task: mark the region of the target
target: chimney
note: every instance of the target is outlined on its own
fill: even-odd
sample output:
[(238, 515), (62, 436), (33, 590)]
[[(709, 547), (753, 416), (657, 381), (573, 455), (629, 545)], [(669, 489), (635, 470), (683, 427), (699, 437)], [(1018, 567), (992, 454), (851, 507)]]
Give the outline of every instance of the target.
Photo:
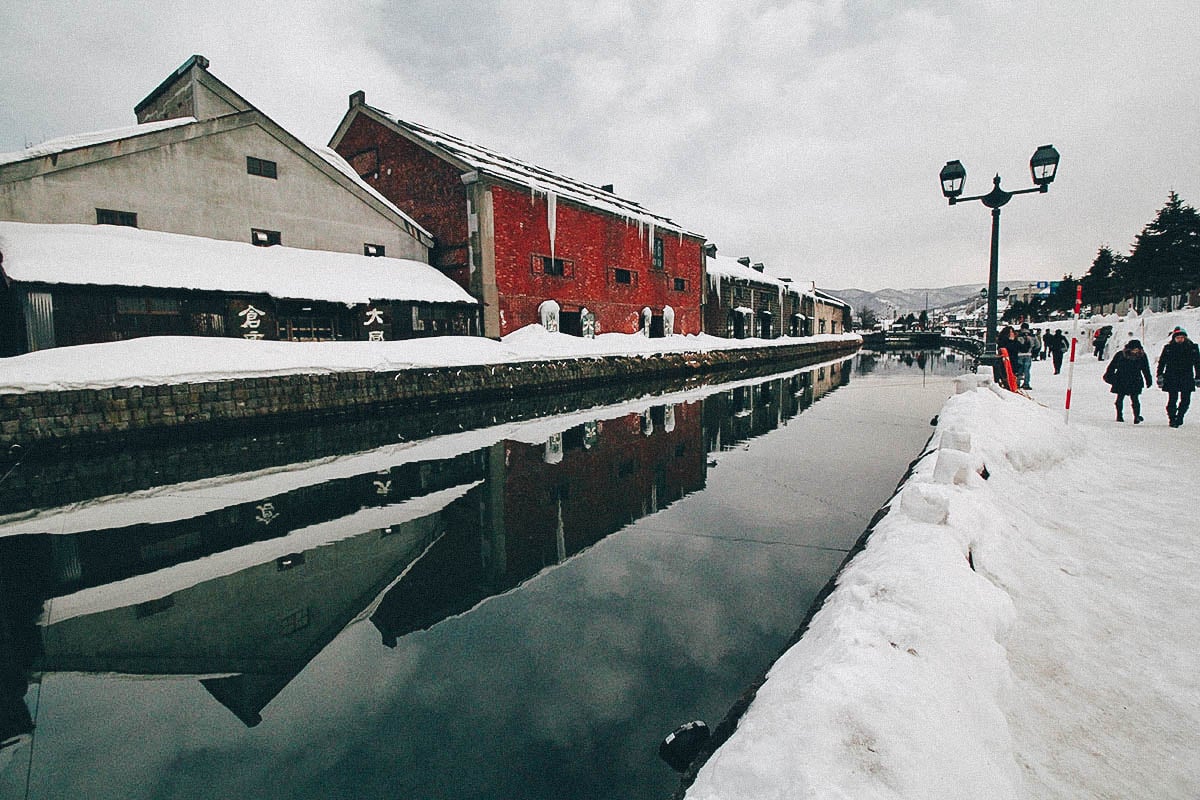
[(756, 271), (762, 273), (765, 271), (765, 266), (763, 262), (753, 263), (752, 268)]
[(751, 265), (751, 260), (749, 256), (744, 256), (737, 259), (737, 262), (742, 265), (748, 267)]
[(365, 105), (365, 91), (359, 90), (349, 95), (349, 106), (352, 110), (355, 106)]
[(614, 184), (605, 184), (600, 187), (602, 191), (606, 192), (610, 194), (614, 193)]

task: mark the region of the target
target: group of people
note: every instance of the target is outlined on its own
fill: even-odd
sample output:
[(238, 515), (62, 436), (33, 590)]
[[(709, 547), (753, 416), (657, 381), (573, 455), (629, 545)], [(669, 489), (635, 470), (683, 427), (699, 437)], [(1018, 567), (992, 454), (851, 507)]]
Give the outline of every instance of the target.
[[(1142, 423), (1140, 396), (1141, 390), (1157, 384), (1168, 396), (1166, 409), (1170, 427), (1180, 427), (1190, 406), (1192, 392), (1200, 385), (1200, 347), (1188, 337), (1186, 330), (1176, 326), (1158, 358), (1155, 374), (1151, 373), (1148, 357), (1139, 339), (1131, 339), (1110, 361), (1103, 378), (1116, 396), (1116, 420), (1124, 422), (1125, 399), (1129, 398), (1134, 424)], [(1069, 341), (1060, 328), (1044, 336), (1024, 323), (1017, 329), (1007, 325), (998, 335), (997, 347), (1009, 360), (1017, 388), (1030, 389), (1031, 360), (1045, 358), (1047, 351), (1053, 360), (1055, 375), (1060, 373), (1064, 355), (1069, 346)], [(1096, 356), (1101, 357), (1112, 333), (1112, 326), (1104, 326), (1093, 339)]]
[(1036, 360), (1043, 360), (1049, 355), (1053, 362), (1055, 375), (1060, 373), (1064, 356), (1069, 346), (1069, 341), (1060, 328), (1052, 334), (1043, 335), (1038, 329), (1031, 329), (1028, 323), (1023, 323), (1018, 330), (1006, 325), (998, 335), (998, 348), (1006, 351), (1019, 387), (1023, 389), (1031, 389), (1030, 381), (1031, 361)]
[(1180, 427), (1190, 406), (1191, 394), (1200, 382), (1200, 347), (1188, 338), (1186, 330), (1176, 327), (1157, 360), (1156, 377), (1152, 379), (1148, 358), (1139, 340), (1131, 339), (1111, 360), (1104, 374), (1104, 380), (1110, 384), (1112, 393), (1116, 394), (1116, 421), (1124, 421), (1123, 411), (1125, 397), (1129, 398), (1135, 424), (1143, 422), (1140, 404), (1140, 393), (1143, 387), (1148, 388), (1155, 383), (1168, 394), (1167, 411), (1170, 427)]

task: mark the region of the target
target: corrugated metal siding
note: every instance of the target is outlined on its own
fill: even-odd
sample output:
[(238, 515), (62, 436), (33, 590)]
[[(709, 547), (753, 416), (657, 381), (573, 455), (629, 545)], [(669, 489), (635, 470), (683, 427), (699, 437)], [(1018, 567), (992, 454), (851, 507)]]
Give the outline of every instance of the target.
[(54, 311), (52, 295), (47, 292), (24, 292), (21, 298), (22, 310), (25, 322), (27, 343), (30, 352), (55, 347)]

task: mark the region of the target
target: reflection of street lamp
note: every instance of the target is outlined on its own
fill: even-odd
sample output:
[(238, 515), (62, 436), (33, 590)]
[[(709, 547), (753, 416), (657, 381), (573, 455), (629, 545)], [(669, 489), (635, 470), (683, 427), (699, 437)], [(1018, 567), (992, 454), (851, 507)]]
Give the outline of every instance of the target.
[(985, 195), (961, 197), (964, 187), (966, 172), (961, 162), (956, 160), (947, 162), (940, 172), (940, 179), (943, 193), (951, 205), (964, 201), (979, 200), (986, 206), (992, 209), (992, 221), (989, 278), (987, 293), (987, 324), (984, 356), (981, 363), (996, 363), (998, 258), (1000, 210), (1014, 195), (1035, 192), (1045, 193), (1055, 177), (1060, 155), (1052, 145), (1043, 145), (1036, 150), (1030, 161), (1030, 166), (1034, 187), (1009, 192), (1002, 189), (1000, 175), (995, 176), (992, 190)]

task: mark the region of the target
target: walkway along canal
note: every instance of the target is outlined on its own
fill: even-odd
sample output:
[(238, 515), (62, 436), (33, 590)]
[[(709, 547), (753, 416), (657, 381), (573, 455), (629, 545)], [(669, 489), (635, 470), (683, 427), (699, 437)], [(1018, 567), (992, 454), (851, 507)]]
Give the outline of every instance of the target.
[[(277, 798), (474, 797), (666, 797), (678, 778), (655, 754), (661, 735), (688, 718), (718, 719), (773, 660), (929, 434), (928, 422), (947, 396), (959, 365), (938, 354), (861, 354), (853, 359), (713, 386), (663, 387), (652, 395), (553, 409), (549, 417), (494, 409), (439, 428), (431, 438), (395, 433), (395, 421), (351, 420), (212, 443), (198, 455), (167, 442), (123, 452), (72, 452), (69, 464), (43, 458), (19, 464), (0, 486), (0, 672), (0, 797), (129, 799), (211, 795)], [(122, 461), (137, 478), (119, 479)]]

